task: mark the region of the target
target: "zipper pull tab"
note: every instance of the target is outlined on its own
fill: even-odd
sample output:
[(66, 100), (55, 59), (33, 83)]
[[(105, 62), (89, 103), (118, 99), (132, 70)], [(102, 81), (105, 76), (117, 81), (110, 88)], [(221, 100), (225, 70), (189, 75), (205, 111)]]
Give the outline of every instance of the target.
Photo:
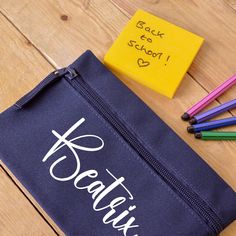
[(64, 68), (55, 71), (50, 74), (42, 81), (32, 90), (20, 99), (14, 104), (18, 109), (21, 109), (27, 104), (34, 98), (44, 89), (49, 85), (53, 83), (58, 79), (63, 77), (67, 72)]

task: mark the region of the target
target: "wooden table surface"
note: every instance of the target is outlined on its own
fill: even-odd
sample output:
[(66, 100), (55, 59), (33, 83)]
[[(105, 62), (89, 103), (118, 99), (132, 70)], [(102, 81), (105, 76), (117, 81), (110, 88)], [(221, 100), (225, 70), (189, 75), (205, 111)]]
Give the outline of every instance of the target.
[[(184, 79), (173, 100), (164, 97), (126, 78), (120, 78), (170, 126), (236, 191), (236, 142), (223, 142), (219, 141), (207, 142), (196, 140), (186, 132), (186, 124), (180, 120), (180, 116), (186, 109), (204, 96), (236, 71), (236, 0), (137, 0), (133, 1), (123, 0), (38, 0), (0, 0), (0, 87), (0, 112), (7, 108), (44, 78), (52, 70), (68, 65), (87, 49), (90, 49), (102, 60), (106, 52), (137, 8), (141, 8), (178, 25), (205, 38), (205, 42)], [(35, 235), (63, 235), (63, 233), (4, 165), (0, 162), (0, 236)], [(218, 99), (213, 105), (219, 104), (235, 98), (236, 86)], [(236, 221), (220, 235), (225, 236), (236, 236)], [(231, 112), (225, 114), (221, 117), (228, 117), (236, 114), (236, 109)], [(231, 127), (227, 130), (236, 129)]]

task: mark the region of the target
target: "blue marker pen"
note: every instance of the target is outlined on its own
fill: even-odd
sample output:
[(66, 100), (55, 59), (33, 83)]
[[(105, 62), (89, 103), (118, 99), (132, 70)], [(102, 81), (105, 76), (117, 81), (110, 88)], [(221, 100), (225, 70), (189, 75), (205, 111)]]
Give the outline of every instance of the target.
[(218, 128), (227, 126), (234, 125), (236, 124), (236, 117), (231, 117), (229, 118), (223, 119), (211, 121), (198, 124), (190, 125), (192, 126), (187, 127), (187, 131), (190, 133), (194, 133), (206, 130), (210, 130)]

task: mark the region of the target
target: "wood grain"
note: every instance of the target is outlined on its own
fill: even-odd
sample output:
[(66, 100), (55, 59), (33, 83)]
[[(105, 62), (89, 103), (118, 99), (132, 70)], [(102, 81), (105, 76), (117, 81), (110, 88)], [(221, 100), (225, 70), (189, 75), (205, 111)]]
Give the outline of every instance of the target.
[(0, 112), (4, 110), (27, 92), (39, 82), (49, 71), (53, 70), (51, 65), (46, 61), (27, 39), (20, 34), (1, 14), (0, 17), (0, 35), (4, 35), (4, 37), (1, 36), (0, 51), (1, 58), (0, 63)]
[[(4, 35), (0, 44), (0, 53), (1, 57), (0, 64), (0, 112), (2, 111), (11, 105), (33, 87), (45, 76), (50, 72), (53, 68), (40, 54), (27, 39), (20, 34), (1, 14), (0, 16), (0, 35)], [(19, 235), (26, 235), (25, 232), (29, 232), (29, 235), (55, 235), (54, 231), (49, 226), (47, 222), (50, 222), (51, 227), (55, 228), (57, 232), (61, 232), (57, 226), (52, 221), (37, 203), (11, 173), (4, 164), (0, 161), (0, 211), (0, 235), (6, 236)], [(18, 184), (16, 186), (12, 183), (11, 178)], [(30, 203), (23, 194), (24, 192), (30, 200)], [(10, 175), (7, 177), (2, 168)], [(34, 222), (35, 224), (32, 229), (28, 230)], [(40, 214), (42, 214), (46, 220), (44, 220)], [(23, 192), (22, 194), (19, 189)]]
[[(56, 234), (49, 226), (33, 207), (25, 197), (19, 190), (8, 176), (0, 166), (0, 189), (1, 187), (0, 196), (0, 204), (1, 208), (0, 213), (0, 235), (4, 236), (23, 235), (46, 236), (52, 236)], [(8, 194), (5, 193), (8, 192)]]
[[(190, 69), (173, 100), (164, 97), (123, 76), (118, 75), (124, 82), (128, 86), (179, 135), (228, 183), (236, 190), (236, 147), (235, 142), (203, 142), (195, 139), (186, 133), (186, 123), (182, 122), (179, 117), (184, 111), (236, 71), (236, 54), (233, 47), (236, 41), (236, 14), (234, 0), (213, 0), (194, 0), (188, 1), (182, 0), (154, 1), (150, 0), (146, 1), (137, 0), (133, 1), (121, 0), (106, 1), (102, 0), (84, 1), (72, 0), (68, 1), (62, 0), (43, 0), (39, 1), (27, 0), (1, 0), (0, 9), (5, 17), (0, 18), (1, 31), (5, 36), (0, 45), (0, 54), (4, 55), (0, 65), (1, 69), (0, 74), (0, 109), (3, 110), (36, 84), (40, 80), (54, 67), (59, 68), (69, 64), (87, 49), (91, 49), (101, 60), (110, 46), (136, 9), (142, 8), (204, 37), (206, 41)], [(220, 98), (219, 103), (235, 98), (236, 86)], [(221, 236), (231, 236), (236, 235), (236, 222), (223, 232)], [(232, 116), (229, 112), (220, 117)], [(227, 130), (236, 130), (233, 126)], [(212, 106), (218, 104), (217, 100)]]

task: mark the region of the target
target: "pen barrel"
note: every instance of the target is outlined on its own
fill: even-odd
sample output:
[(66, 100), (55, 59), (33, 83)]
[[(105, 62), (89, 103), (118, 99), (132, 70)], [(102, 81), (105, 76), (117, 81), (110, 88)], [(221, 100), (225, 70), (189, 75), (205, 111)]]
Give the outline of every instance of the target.
[(192, 125), (193, 129), (194, 129), (194, 132), (199, 132), (201, 131), (210, 130), (218, 128), (227, 126), (234, 125), (236, 124), (236, 117), (232, 117), (228, 118), (219, 120), (216, 120), (208, 122), (200, 123), (201, 124)]
[(206, 140), (236, 140), (236, 132), (222, 132), (206, 131), (202, 131), (201, 134), (201, 139)]
[(196, 121), (196, 123), (200, 123), (204, 121), (208, 120), (224, 112), (234, 108), (236, 107), (236, 99), (230, 101), (213, 108), (203, 113), (199, 114), (195, 116), (194, 117)]

